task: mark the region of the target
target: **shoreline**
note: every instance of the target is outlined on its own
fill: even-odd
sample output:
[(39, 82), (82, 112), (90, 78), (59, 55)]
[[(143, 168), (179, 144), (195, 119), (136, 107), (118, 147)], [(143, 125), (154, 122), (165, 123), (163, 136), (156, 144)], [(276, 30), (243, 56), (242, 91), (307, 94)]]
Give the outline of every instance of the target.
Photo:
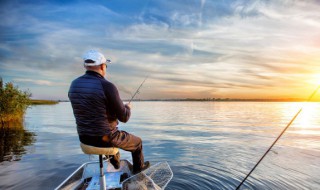
[(59, 103), (59, 101), (51, 100), (39, 100), (33, 99), (35, 100), (31, 99), (30, 101), (30, 105), (54, 105)]

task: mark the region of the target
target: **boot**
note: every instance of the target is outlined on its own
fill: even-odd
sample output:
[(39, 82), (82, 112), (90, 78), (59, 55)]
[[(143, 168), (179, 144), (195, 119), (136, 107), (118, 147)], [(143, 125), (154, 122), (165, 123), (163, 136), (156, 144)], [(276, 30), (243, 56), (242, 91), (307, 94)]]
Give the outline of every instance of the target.
[(137, 171), (133, 171), (133, 173), (134, 175), (139, 173), (145, 170), (150, 167), (150, 162), (148, 161), (146, 161), (141, 169)]

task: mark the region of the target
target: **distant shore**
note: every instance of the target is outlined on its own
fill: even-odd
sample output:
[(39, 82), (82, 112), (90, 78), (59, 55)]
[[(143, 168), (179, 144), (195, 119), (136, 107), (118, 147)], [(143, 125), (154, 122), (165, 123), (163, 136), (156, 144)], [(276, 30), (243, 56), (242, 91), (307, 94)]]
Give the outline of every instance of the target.
[(60, 101), (48, 100), (33, 100), (31, 99), (30, 101), (31, 105), (52, 105), (60, 103), (58, 102)]

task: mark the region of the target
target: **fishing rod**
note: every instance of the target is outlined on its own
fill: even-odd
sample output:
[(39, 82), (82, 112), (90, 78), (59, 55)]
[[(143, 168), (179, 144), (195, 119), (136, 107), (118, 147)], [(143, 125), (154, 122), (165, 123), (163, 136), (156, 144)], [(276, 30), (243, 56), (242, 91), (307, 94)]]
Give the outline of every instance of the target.
[(142, 86), (149, 76), (147, 75), (145, 79), (143, 81), (135, 92), (134, 95), (133, 95), (128, 103), (130, 103), (136, 95), (137, 94), (139, 93), (139, 90)]
[[(260, 159), (255, 165), (252, 169), (242, 181), (237, 187), (236, 190), (240, 189), (240, 188), (242, 185), (251, 174), (264, 158), (272, 148), (285, 132), (301, 112), (303, 108), (303, 105), (300, 109), (290, 121), (280, 134), (268, 149)], [(309, 97), (306, 102), (309, 102), (317, 92), (319, 90), (320, 86), (320, 84)]]

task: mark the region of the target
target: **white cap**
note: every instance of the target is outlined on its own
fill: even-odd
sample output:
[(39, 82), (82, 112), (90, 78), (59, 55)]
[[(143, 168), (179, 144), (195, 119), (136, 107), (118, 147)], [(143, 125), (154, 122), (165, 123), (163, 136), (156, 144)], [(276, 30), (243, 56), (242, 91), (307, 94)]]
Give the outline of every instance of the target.
[[(99, 52), (95, 50), (88, 50), (83, 56), (84, 65), (87, 66), (95, 66), (103, 64), (111, 63), (111, 61), (110, 60), (106, 60), (106, 59), (103, 54), (102, 54)], [(88, 60), (92, 60), (93, 63), (89, 63), (85, 61)]]

